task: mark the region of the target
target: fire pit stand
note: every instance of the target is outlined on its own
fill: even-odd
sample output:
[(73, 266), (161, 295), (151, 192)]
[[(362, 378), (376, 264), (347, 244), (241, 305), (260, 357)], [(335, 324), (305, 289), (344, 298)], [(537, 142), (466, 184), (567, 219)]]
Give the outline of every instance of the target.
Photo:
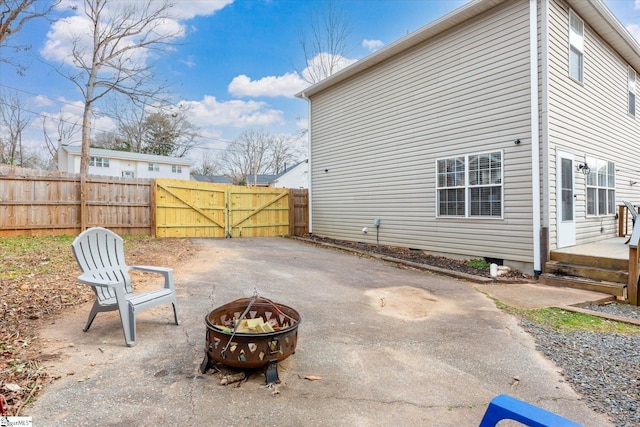
[[(301, 319), (299, 313), (291, 307), (273, 302), (256, 294), (251, 298), (242, 298), (216, 308), (205, 317), (205, 323), (207, 327), (206, 335), (205, 354), (200, 370), (203, 374), (217, 362), (230, 367), (244, 369), (265, 368), (266, 384), (278, 381), (277, 363), (285, 359), (295, 352), (297, 341), (297, 330)], [(260, 318), (272, 328), (273, 332), (249, 333), (237, 331), (242, 320)]]

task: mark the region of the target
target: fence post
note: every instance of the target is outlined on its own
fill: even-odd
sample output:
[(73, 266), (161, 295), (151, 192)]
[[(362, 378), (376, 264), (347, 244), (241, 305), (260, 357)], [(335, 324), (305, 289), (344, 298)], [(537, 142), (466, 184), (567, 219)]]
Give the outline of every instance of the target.
[(154, 178), (150, 184), (149, 193), (149, 198), (150, 212), (149, 212), (151, 236), (156, 239), (156, 187), (156, 180)]
[(628, 280), (628, 287), (627, 292), (629, 304), (636, 306), (639, 306), (638, 293), (639, 267), (639, 257), (638, 248), (629, 246), (629, 257)]
[(296, 224), (295, 217), (296, 219), (295, 210), (295, 190), (289, 188), (288, 192), (289, 212), (289, 236), (295, 236), (295, 228)]
[[(626, 234), (626, 212), (626, 208), (623, 204), (619, 206), (618, 219), (618, 237), (624, 237)], [(622, 225), (624, 224), (625, 226)]]

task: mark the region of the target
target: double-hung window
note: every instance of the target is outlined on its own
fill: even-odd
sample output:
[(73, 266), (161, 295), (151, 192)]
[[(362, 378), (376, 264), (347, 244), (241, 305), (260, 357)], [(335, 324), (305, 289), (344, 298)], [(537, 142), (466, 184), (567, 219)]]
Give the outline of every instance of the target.
[(583, 82), (584, 74), (584, 23), (574, 12), (570, 10), (569, 15), (569, 76), (580, 82)]
[(90, 166), (109, 168), (109, 158), (99, 157), (90, 157)]
[(502, 217), (503, 187), (502, 189), (503, 174), (502, 151), (455, 157), (437, 160), (437, 216), (482, 217)]
[(159, 164), (157, 163), (148, 163), (148, 170), (151, 171), (158, 172), (159, 170)]
[(635, 116), (636, 99), (637, 87), (637, 77), (634, 69), (630, 67), (628, 69), (628, 113), (633, 116)]
[(613, 162), (592, 158), (587, 158), (586, 161), (590, 169), (586, 177), (587, 195), (587, 215), (612, 215), (616, 213), (615, 198), (615, 165)]
[(182, 169), (181, 165), (172, 165), (172, 173), (182, 173)]

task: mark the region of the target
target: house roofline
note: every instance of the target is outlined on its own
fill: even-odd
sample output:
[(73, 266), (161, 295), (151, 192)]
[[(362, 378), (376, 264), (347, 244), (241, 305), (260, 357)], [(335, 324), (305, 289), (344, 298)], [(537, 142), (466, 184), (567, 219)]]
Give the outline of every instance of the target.
[(618, 19), (604, 3), (600, 0), (565, 0), (573, 10), (579, 14), (599, 36), (615, 49), (622, 57), (626, 61), (640, 74), (640, 43), (635, 39)]
[(313, 95), (327, 88), (347, 79), (384, 61), (429, 39), (451, 28), (508, 0), (474, 0), (464, 5), (390, 44), (321, 81), (298, 93), (294, 96), (301, 98)]
[[(191, 166), (192, 162), (188, 159), (175, 157), (138, 153), (125, 151), (111, 150), (99, 148), (90, 148), (89, 151), (90, 156), (99, 157), (107, 157), (115, 159), (120, 159), (133, 160), (171, 164), (186, 166)], [(59, 147), (71, 154), (77, 155), (81, 155), (81, 147), (77, 145), (62, 145)]]
[[(474, 0), (379, 50), (300, 92), (294, 96), (305, 99), (368, 69), (392, 57), (440, 34), (509, 0)], [(585, 21), (630, 64), (640, 73), (640, 45), (601, 0), (565, 0)]]

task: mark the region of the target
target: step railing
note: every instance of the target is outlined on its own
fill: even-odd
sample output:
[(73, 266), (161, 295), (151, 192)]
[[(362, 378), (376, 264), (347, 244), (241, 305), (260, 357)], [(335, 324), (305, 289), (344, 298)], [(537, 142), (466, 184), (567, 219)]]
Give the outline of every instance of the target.
[(629, 247), (629, 270), (627, 291), (629, 303), (636, 306), (640, 305), (640, 302), (638, 296), (638, 283), (640, 279), (640, 270), (639, 266), (640, 260), (640, 254), (638, 250), (638, 246), (640, 241), (640, 221), (636, 221), (633, 227), (632, 233), (628, 243)]

